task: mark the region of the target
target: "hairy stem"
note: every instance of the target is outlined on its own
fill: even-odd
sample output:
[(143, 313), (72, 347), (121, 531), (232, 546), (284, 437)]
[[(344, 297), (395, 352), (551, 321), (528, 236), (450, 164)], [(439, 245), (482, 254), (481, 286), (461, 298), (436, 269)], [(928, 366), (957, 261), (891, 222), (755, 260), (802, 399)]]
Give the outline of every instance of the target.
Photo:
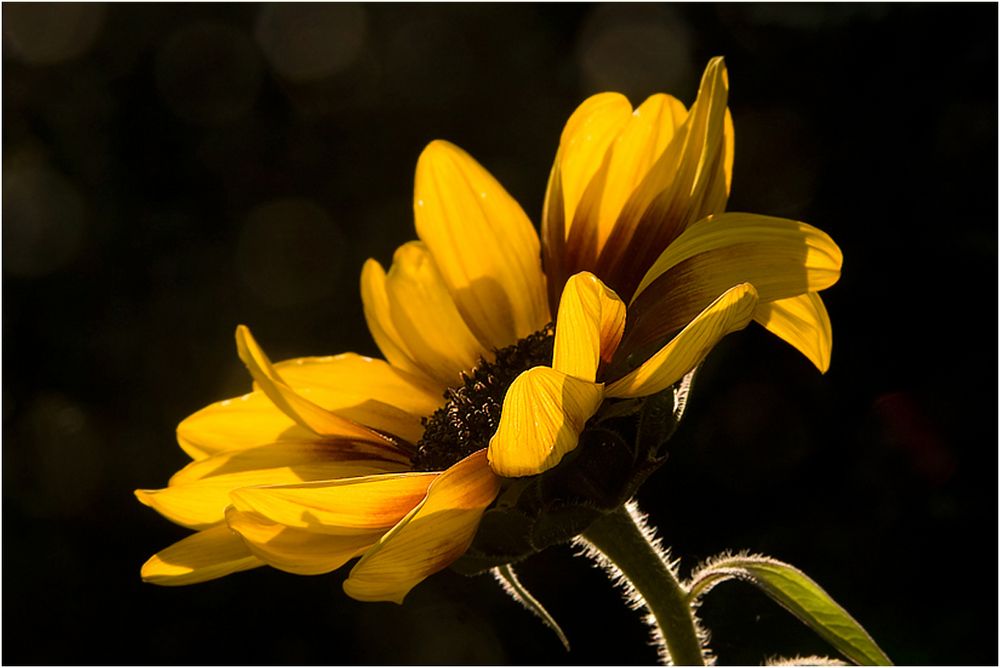
[(612, 572), (616, 569), (641, 598), (640, 602), (646, 606), (655, 620), (656, 628), (666, 651), (663, 658), (676, 665), (705, 666), (705, 657), (696, 620), (688, 602), (687, 594), (665, 554), (650, 530), (643, 525), (642, 518), (635, 506), (630, 504), (631, 508), (624, 506), (596, 521), (582, 536), (584, 541), (608, 561)]

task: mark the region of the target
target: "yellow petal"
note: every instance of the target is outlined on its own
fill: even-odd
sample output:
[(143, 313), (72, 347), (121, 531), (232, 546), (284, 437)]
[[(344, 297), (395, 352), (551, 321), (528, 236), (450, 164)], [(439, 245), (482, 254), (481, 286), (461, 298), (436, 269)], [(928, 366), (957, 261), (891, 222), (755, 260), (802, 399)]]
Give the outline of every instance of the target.
[(645, 276), (637, 292), (637, 297), (655, 281), (685, 260), (712, 254), (702, 262), (710, 263), (715, 272), (724, 271), (728, 280), (740, 272), (761, 274), (754, 283), (761, 294), (763, 301), (771, 301), (802, 292), (804, 287), (816, 292), (829, 287), (839, 278), (842, 261), (842, 252), (826, 233), (808, 224), (792, 220), (744, 213), (725, 213), (698, 222), (690, 227), (663, 252)]
[(539, 239), (531, 223), (518, 204), (487, 171), (462, 150), (446, 142), (436, 141), (427, 146), (418, 160), (414, 204), (417, 234), (432, 254), (464, 320), (486, 349), (505, 347), (542, 328), (550, 320), (541, 265)]
[(770, 331), (793, 346), (801, 352), (824, 374), (829, 367), (832, 347), (832, 328), (829, 316), (820, 296), (812, 291), (801, 295), (758, 305), (754, 319)]
[(276, 523), (321, 533), (349, 535), (390, 528), (418, 504), (438, 473), (396, 473), (310, 483), (238, 489), (230, 494), (233, 505), (239, 510), (255, 512)]
[(383, 361), (350, 353), (326, 357), (297, 358), (274, 364), (274, 369), (293, 390), (325, 409), (358, 423), (416, 442), (424, 432), (420, 419), (431, 414), (444, 403), (440, 390), (426, 383), (419, 377), (397, 369)]
[(466, 551), (474, 538), (482, 513), (493, 502), (500, 488), (500, 482), (487, 465), (485, 450), (480, 450), (441, 473), (427, 491), (426, 498), (403, 519), (357, 562), (343, 586), (346, 593), (356, 599), (366, 601), (394, 601), (400, 604), (408, 592), (423, 579), (449, 565)]
[(228, 450), (253, 447), (283, 440), (295, 440), (299, 441), (318, 438), (313, 432), (298, 425), (275, 405), (263, 392), (256, 391), (242, 396), (214, 403), (186, 418), (177, 426), (177, 439), (182, 449), (194, 459), (201, 459)]
[(224, 524), (192, 535), (157, 553), (142, 566), (141, 575), (143, 580), (154, 584), (171, 586), (192, 584), (217, 578), (236, 572), (253, 568), (262, 565), (261, 561), (250, 553), (241, 538)]
[(408, 463), (390, 450), (377, 451), (374, 446), (346, 444), (287, 441), (248, 449), (229, 451), (190, 464), (172, 477), (168, 487), (157, 490), (138, 490), (134, 493), (140, 501), (176, 523), (196, 529), (207, 528), (222, 521), (225, 508), (230, 504), (229, 493), (242, 487), (355, 477), (407, 470)]
[(677, 129), (687, 117), (687, 111), (680, 101), (670, 95), (658, 94), (650, 97), (633, 112), (628, 122), (614, 142), (611, 160), (600, 208), (598, 240), (601, 247), (608, 236), (622, 209), (632, 194), (639, 186), (674, 137)]
[(668, 344), (639, 367), (619, 380), (607, 385), (606, 396), (625, 398), (646, 396), (662, 391), (679, 380), (701, 362), (722, 337), (731, 332), (744, 328), (752, 318), (757, 304), (757, 293), (754, 286), (745, 283), (729, 289), (701, 313)]
[[(421, 377), (429, 384), (438, 384), (421, 367), (413, 357), (392, 321), (390, 303), (386, 288), (387, 273), (375, 259), (368, 259), (363, 266), (360, 283), (361, 294), (366, 322), (376, 344), (388, 362), (394, 367)], [(442, 391), (446, 386), (440, 385)]]
[(301, 441), (285, 441), (252, 448), (227, 451), (189, 464), (172, 476), (168, 484), (175, 486), (215, 477), (238, 477), (246, 474), (266, 476), (277, 475), (280, 470), (296, 477), (280, 481), (249, 482), (249, 484), (276, 484), (280, 482), (297, 482), (327, 478), (351, 477), (338, 472), (370, 469), (370, 473), (353, 473), (353, 476), (403, 470), (409, 467), (409, 460), (394, 450), (366, 442), (305, 440)]
[(740, 213), (724, 213), (698, 222), (691, 226), (661, 254), (643, 280), (639, 292), (629, 307), (630, 326), (621, 347), (630, 351), (652, 342), (660, 341), (683, 326), (718, 295), (731, 286), (743, 282), (753, 283), (763, 303), (825, 289), (838, 281), (842, 261), (841, 251), (827, 234), (805, 223), (784, 219)]
[(464, 321), (442, 278), (434, 260), (423, 243), (411, 242), (398, 248), (387, 276), (386, 289), (392, 321), (411, 356), (425, 372), (447, 388), (459, 383), (459, 374), (476, 366), (481, 356), (489, 356), (489, 351), (481, 345)]
[(511, 384), (504, 399), (500, 423), (490, 442), (488, 451), (490, 467), (499, 475), (507, 477), (519, 477), (539, 474), (557, 465), (564, 455), (576, 447), (579, 435), (588, 419), (596, 412), (603, 398), (603, 386), (573, 377), (547, 367), (536, 367), (524, 372)]
[[(542, 230), (544, 266), (551, 309), (556, 310), (565, 281), (571, 274), (583, 269), (590, 269), (598, 251), (597, 227), (600, 204), (611, 156), (611, 146), (631, 118), (632, 108), (627, 99), (618, 93), (602, 93), (586, 99), (574, 112), (566, 123), (551, 171), (543, 207)], [(586, 192), (587, 197), (581, 206)]]
[(345, 536), (314, 533), (303, 529), (288, 527), (271, 521), (256, 513), (240, 511), (230, 506), (226, 513), (226, 520), (230, 528), (241, 536), (252, 554), (268, 565), (290, 573), (305, 575), (313, 575), (333, 571), (351, 559), (362, 554), (379, 540), (384, 531)]
[(245, 325), (238, 325), (236, 332), (236, 337), (238, 353), (259, 387), (285, 414), (301, 426), (323, 436), (334, 436), (352, 438), (375, 442), (385, 442), (386, 439), (364, 426), (333, 414), (301, 396), (285, 383), (281, 376), (275, 371), (266, 355), (254, 339)]
[(697, 99), (682, 125), (675, 130), (671, 141), (623, 206), (598, 259), (595, 272), (620, 294), (630, 299), (645, 270), (660, 253), (690, 223), (716, 211), (705, 210), (705, 203), (711, 199), (712, 186), (725, 161), (726, 140), (724, 139), (728, 78), (723, 60), (715, 57), (709, 63), (703, 76)]
[[(561, 136), (556, 162), (559, 166), (559, 173), (565, 221), (573, 221), (578, 204), (614, 141), (629, 122), (633, 110), (627, 98), (617, 93), (602, 93), (590, 97), (581, 104), (568, 119)], [(550, 179), (549, 192), (553, 190), (554, 184)]]
[(594, 382), (601, 359), (610, 360), (621, 339), (625, 324), (626, 308), (624, 303), (596, 277), (588, 272), (582, 272), (571, 277), (565, 286), (559, 307), (555, 336), (552, 368), (585, 381)]

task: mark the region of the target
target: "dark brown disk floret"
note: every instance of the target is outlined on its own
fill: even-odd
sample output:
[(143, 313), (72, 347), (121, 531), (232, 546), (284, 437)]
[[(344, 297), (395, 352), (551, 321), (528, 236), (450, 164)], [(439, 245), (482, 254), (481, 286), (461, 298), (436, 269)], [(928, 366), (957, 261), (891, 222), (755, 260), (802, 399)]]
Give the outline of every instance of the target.
[(488, 362), (483, 357), (471, 372), (459, 374), (463, 384), (445, 391), (446, 404), (422, 420), (425, 430), (412, 461), (415, 471), (430, 471), (443, 470), (476, 451), (487, 446), (498, 426), (504, 398), (509, 387), (521, 372), (536, 366), (551, 364), (554, 341), (554, 324), (550, 324), (510, 346), (496, 350), (494, 361)]

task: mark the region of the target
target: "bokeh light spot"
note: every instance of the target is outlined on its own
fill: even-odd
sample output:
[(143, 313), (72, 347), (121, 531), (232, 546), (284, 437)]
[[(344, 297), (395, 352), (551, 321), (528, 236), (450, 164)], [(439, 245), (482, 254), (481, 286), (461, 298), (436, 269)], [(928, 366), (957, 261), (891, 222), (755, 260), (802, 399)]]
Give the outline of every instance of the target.
[(5, 54), (9, 48), (11, 54), (24, 62), (35, 65), (49, 65), (73, 59), (85, 53), (93, 44), (104, 22), (106, 8), (101, 4), (85, 3), (5, 3), (3, 7), (3, 38)]
[(691, 40), (688, 28), (669, 10), (659, 5), (601, 5), (592, 11), (585, 21), (579, 35), (576, 55), (583, 86), (588, 93), (610, 90), (622, 92), (636, 105), (653, 92), (670, 92), (676, 95), (691, 89), (696, 68), (691, 55)]
[[(320, 205), (313, 201), (301, 199), (287, 199), (268, 202), (251, 211), (242, 229), (237, 250), (237, 264), (241, 279), (256, 296), (268, 304), (276, 306), (299, 305), (313, 302), (328, 297), (338, 289), (348, 287), (339, 283), (338, 279), (345, 252), (345, 238), (340, 228)], [(348, 289), (355, 289), (352, 283)]]
[(80, 190), (65, 177), (44, 165), (17, 165), (5, 164), (3, 172), (3, 265), (5, 274), (24, 277), (35, 277), (48, 274), (68, 264), (77, 253), (83, 241), (86, 224), (86, 208)]
[(262, 7), (256, 21), (255, 38), (273, 69), (282, 76), (296, 82), (312, 81), (325, 78), (346, 70), (357, 61), (365, 41), (367, 20), (364, 7), (352, 4), (296, 4), (268, 4)]
[(8, 481), (27, 499), (32, 512), (42, 516), (79, 516), (87, 513), (96, 495), (100, 493), (105, 476), (103, 444), (83, 407), (68, 397), (59, 393), (46, 391), (41, 393), (26, 406), (15, 426), (17, 436), (12, 445), (21, 456), (5, 458), (5, 467), (12, 465), (13, 471), (5, 473), (5, 487)]
[(181, 29), (170, 36), (156, 56), (156, 79), (158, 90), (171, 109), (180, 117), (193, 123), (205, 125), (220, 125), (240, 118), (252, 107), (259, 91), (261, 80), (260, 58), (252, 41), (243, 31), (227, 25), (202, 22)]

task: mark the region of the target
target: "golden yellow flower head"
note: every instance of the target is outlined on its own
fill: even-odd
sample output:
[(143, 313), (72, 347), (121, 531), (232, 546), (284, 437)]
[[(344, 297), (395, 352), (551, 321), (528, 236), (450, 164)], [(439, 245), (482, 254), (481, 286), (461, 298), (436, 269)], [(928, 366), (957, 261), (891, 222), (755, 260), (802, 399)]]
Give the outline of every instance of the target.
[(802, 222), (725, 211), (733, 162), (733, 126), (727, 106), (728, 80), (722, 59), (713, 59), (690, 110), (669, 95), (654, 95), (634, 110), (623, 96), (609, 92), (588, 98), (567, 121), (551, 173), (539, 238), (524, 211), (491, 175), (462, 150), (441, 140), (430, 143), (418, 159), (414, 199), (417, 237), (397, 250), (388, 271), (372, 259), (362, 269), (361, 292), (367, 324), (385, 360), (352, 354), (303, 358), (272, 364), (245, 326), (236, 331), (238, 353), (255, 381), (251, 393), (206, 407), (178, 426), (178, 441), (192, 461), (159, 490), (138, 490), (139, 500), (196, 533), (153, 556), (141, 569), (144, 580), (169, 585), (194, 583), (266, 564), (296, 574), (329, 572), (360, 556), (343, 587), (355, 599), (400, 601), (421, 580), (470, 552), (484, 564), (497, 563), (584, 529), (590, 515), (573, 515), (568, 527), (502, 550), (476, 537), (481, 525), (505, 521), (492, 506), (500, 493), (516, 495), (527, 489), (510, 478), (545, 479), (547, 493), (577, 501), (591, 512), (621, 504), (656, 464), (655, 456), (615, 470), (615, 456), (625, 441), (594, 424), (595, 413), (613, 401), (658, 395), (694, 369), (721, 337), (755, 320), (802, 351), (822, 371), (830, 363), (830, 322), (818, 293), (838, 279), (842, 255), (827, 235)]

